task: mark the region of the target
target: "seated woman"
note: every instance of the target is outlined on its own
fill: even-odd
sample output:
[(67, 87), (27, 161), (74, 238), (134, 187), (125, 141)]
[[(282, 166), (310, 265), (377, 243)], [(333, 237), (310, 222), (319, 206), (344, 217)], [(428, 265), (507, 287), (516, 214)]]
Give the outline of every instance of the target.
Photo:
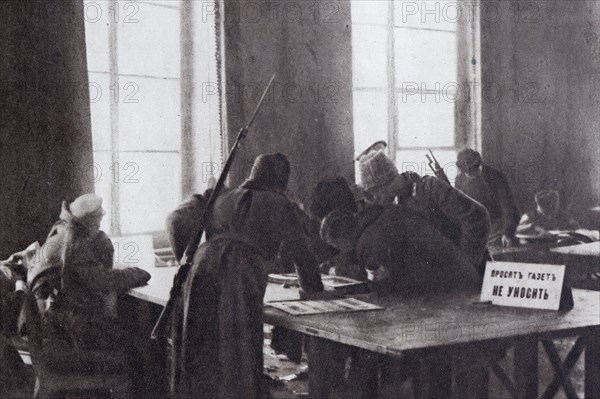
[(267, 283), (267, 276), (264, 267), (280, 251), (296, 264), (301, 290), (305, 293), (314, 293), (324, 290), (315, 259), (308, 248), (307, 239), (295, 205), (285, 195), (291, 166), (283, 154), (263, 154), (256, 159), (248, 180), (239, 187), (223, 193), (217, 198), (207, 225), (207, 240), (197, 251), (172, 315), (170, 338), (173, 342), (171, 358), (171, 394), (178, 398), (262, 398), (269, 394), (263, 386), (263, 299)]
[(517, 230), (517, 234), (528, 235), (537, 235), (541, 236), (550, 234), (549, 232), (555, 230), (576, 230), (580, 228), (579, 223), (566, 212), (560, 209), (560, 196), (558, 192), (554, 190), (544, 190), (535, 194), (534, 198), (536, 205), (536, 209), (527, 213), (522, 217)]
[(110, 239), (100, 228), (101, 221), (105, 213), (102, 207), (102, 198), (93, 194), (87, 194), (78, 198), (69, 205), (63, 202), (60, 219), (53, 227), (46, 241), (32, 261), (28, 273), (28, 282), (32, 291), (45, 276), (58, 276), (59, 280), (38, 291), (38, 305), (44, 321), (44, 332), (49, 338), (62, 340), (73, 346), (89, 349), (108, 349), (118, 348), (122, 343), (116, 323), (116, 295), (121, 294), (132, 288), (145, 285), (150, 278), (149, 273), (139, 268), (113, 269), (113, 247)]

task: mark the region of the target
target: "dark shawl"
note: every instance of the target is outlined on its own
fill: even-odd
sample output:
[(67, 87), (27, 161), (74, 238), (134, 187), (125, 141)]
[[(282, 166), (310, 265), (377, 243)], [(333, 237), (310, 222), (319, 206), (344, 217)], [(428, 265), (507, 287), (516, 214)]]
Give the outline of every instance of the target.
[(263, 360), (262, 354), (263, 342), (263, 299), (267, 281), (264, 266), (280, 249), (296, 263), (302, 289), (310, 291), (323, 290), (315, 259), (308, 250), (303, 227), (291, 202), (282, 194), (271, 191), (239, 188), (222, 194), (217, 200), (210, 221), (211, 238), (200, 247), (195, 256), (192, 267), (183, 286), (182, 294), (174, 312), (171, 328), (172, 349), (171, 358), (171, 395), (180, 398), (208, 399), (261, 398), (265, 392), (262, 386)]

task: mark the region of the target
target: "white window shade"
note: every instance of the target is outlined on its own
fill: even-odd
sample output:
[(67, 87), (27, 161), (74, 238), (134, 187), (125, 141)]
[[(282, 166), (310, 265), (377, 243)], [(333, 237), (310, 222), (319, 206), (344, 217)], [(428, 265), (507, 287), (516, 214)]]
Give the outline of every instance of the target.
[(423, 1), (405, 0), (396, 0), (394, 6), (394, 25), (405, 28), (457, 31), (457, 23), (461, 23), (470, 16), (464, 13), (470, 12), (469, 7), (476, 7), (475, 2), (471, 2), (468, 6), (462, 5), (457, 0), (427, 0)]
[(180, 10), (176, 8), (161, 7), (150, 3), (140, 3), (137, 7), (138, 11), (135, 15), (135, 19), (139, 22), (121, 23), (118, 27), (118, 51), (119, 73), (148, 76), (180, 78)]
[(358, 25), (353, 27), (352, 49), (353, 53), (353, 83), (355, 87), (376, 87), (385, 88), (387, 84), (387, 29), (383, 26)]
[(423, 84), (427, 90), (435, 90), (457, 82), (457, 38), (455, 33), (420, 30), (409, 30), (395, 29), (395, 49), (396, 87), (400, 88), (407, 83), (416, 83), (420, 88)]
[(353, 25), (360, 24), (373, 24), (386, 25), (387, 23), (389, 5), (387, 1), (359, 0), (352, 0), (351, 9), (352, 21)]
[[(129, 84), (129, 92), (133, 93), (136, 89), (135, 102), (122, 102), (119, 107), (119, 151), (174, 151), (179, 152), (181, 148), (181, 95), (180, 90), (181, 84), (180, 80), (148, 78), (135, 78)], [(122, 77), (119, 82), (121, 87), (125, 88), (128, 83), (127, 77)], [(128, 92), (124, 88), (123, 93)]]
[(422, 147), (454, 147), (454, 103), (444, 100), (443, 96), (436, 94), (425, 94), (421, 93), (407, 96), (399, 95), (397, 103), (397, 116), (398, 120), (397, 135), (397, 147), (401, 148)]

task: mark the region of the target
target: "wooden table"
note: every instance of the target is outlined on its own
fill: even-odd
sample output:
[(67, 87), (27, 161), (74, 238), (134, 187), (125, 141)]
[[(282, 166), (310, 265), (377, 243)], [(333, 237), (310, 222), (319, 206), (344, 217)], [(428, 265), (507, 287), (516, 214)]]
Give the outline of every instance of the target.
[[(327, 379), (328, 351), (320, 350), (331, 344), (342, 344), (386, 356), (398, 357), (404, 354), (427, 356), (434, 353), (450, 356), (465, 354), (489, 353), (490, 349), (515, 347), (514, 372), (512, 380), (493, 359), (489, 359), (489, 366), (514, 398), (538, 398), (538, 342), (542, 342), (557, 374), (542, 396), (550, 398), (562, 385), (569, 398), (577, 396), (567, 375), (585, 348), (585, 399), (600, 397), (600, 292), (573, 290), (575, 308), (569, 311), (547, 311), (473, 304), (478, 298), (478, 293), (444, 295), (433, 298), (401, 298), (370, 296), (361, 296), (365, 300), (383, 306), (385, 310), (364, 312), (293, 316), (271, 307), (265, 306), (265, 322), (297, 331), (312, 337), (316, 350), (310, 351), (310, 387), (313, 398), (327, 397)], [(130, 296), (159, 305), (166, 303), (175, 268), (158, 268), (151, 271), (153, 278), (148, 286), (135, 289), (130, 292)], [(279, 285), (268, 284), (265, 301), (298, 299), (298, 290), (283, 288)], [(560, 360), (552, 340), (568, 336), (578, 336), (576, 343), (564, 362)]]
[(537, 243), (539, 244), (527, 244), (517, 245), (506, 248), (494, 246), (489, 248), (490, 253), (495, 261), (521, 262), (524, 263), (538, 263), (549, 264), (560, 263), (562, 260), (561, 256), (550, 251), (558, 244)]
[(553, 248), (549, 251), (556, 253), (569, 256), (582, 257), (595, 257), (600, 263), (600, 242), (594, 242), (590, 243), (569, 246)]
[(600, 242), (593, 242), (584, 244), (554, 248), (550, 250), (554, 255), (562, 257), (560, 262), (566, 265), (569, 278), (572, 286), (579, 288), (585, 288), (600, 291)]
[[(407, 353), (426, 355), (437, 349), (449, 356), (462, 353), (489, 353), (496, 348), (515, 347), (514, 382), (503, 372), (495, 362), (488, 364), (513, 396), (519, 398), (533, 398), (538, 396), (538, 357), (537, 342), (542, 342), (557, 373), (556, 381), (550, 384), (544, 397), (550, 397), (562, 384), (567, 392), (573, 390), (567, 375), (586, 346), (586, 397), (600, 397), (600, 293), (574, 289), (575, 308), (570, 311), (560, 312), (475, 305), (471, 304), (479, 296), (458, 294), (429, 298), (404, 299), (371, 297), (370, 301), (387, 308), (382, 311), (317, 315), (293, 317), (273, 308), (265, 308), (265, 321), (271, 324), (283, 326), (318, 338), (348, 345), (384, 355), (397, 356)], [(552, 339), (576, 335), (580, 337), (564, 365), (558, 358)], [(311, 363), (323, 367), (327, 359), (313, 359)], [(316, 381), (313, 386), (325, 390), (320, 384), (327, 382)]]
[[(152, 275), (148, 285), (130, 290), (128, 294), (132, 297), (139, 299), (143, 301), (162, 306), (165, 306), (168, 300), (171, 286), (175, 275), (178, 269), (177, 267), (156, 267), (152, 268), (144, 268)], [(278, 284), (268, 284), (265, 296), (265, 302), (295, 300), (299, 300), (299, 293), (297, 289), (288, 289)]]

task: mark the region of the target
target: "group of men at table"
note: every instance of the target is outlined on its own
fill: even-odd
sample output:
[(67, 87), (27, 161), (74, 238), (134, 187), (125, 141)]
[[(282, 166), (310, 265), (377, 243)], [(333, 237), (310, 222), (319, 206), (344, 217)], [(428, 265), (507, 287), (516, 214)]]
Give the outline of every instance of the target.
[[(285, 194), (290, 173), (290, 163), (284, 154), (264, 154), (258, 157), (247, 180), (239, 187), (226, 190), (217, 198), (205, 227), (207, 239), (197, 251), (171, 318), (168, 337), (171, 343), (170, 390), (175, 398), (260, 398), (268, 395), (263, 378), (263, 300), (269, 272), (297, 271), (302, 295), (306, 298), (328, 298), (331, 294), (323, 289), (320, 273), (332, 273), (370, 282), (373, 289), (382, 294), (399, 292), (424, 296), (436, 291), (478, 287), (484, 274), (488, 242), (512, 246), (519, 219), (506, 180), (501, 173), (483, 164), (480, 155), (472, 150), (464, 150), (458, 155), (459, 176), (455, 188), (433, 176), (421, 176), (413, 172), (400, 173), (380, 145), (364, 152), (358, 158), (361, 183), (360, 197), (343, 177), (328, 178), (318, 183), (307, 207), (292, 201)], [(26, 289), (35, 296), (49, 339), (63, 340), (67, 345), (129, 350), (127, 334), (120, 330), (115, 320), (116, 295), (146, 283), (151, 275), (139, 268), (112, 269), (113, 245), (99, 227), (104, 213), (101, 197), (88, 193), (69, 204), (64, 203), (59, 218), (42, 247), (29, 248), (12, 256), (0, 266), (3, 304), (2, 315), (7, 315), (16, 282), (24, 280)], [(194, 196), (171, 213), (167, 221), (167, 230), (174, 254), (180, 259), (197, 224), (205, 211), (210, 192)], [(550, 191), (536, 195), (537, 210), (523, 217), (522, 228), (539, 231), (577, 227), (559, 211), (557, 193)]]

